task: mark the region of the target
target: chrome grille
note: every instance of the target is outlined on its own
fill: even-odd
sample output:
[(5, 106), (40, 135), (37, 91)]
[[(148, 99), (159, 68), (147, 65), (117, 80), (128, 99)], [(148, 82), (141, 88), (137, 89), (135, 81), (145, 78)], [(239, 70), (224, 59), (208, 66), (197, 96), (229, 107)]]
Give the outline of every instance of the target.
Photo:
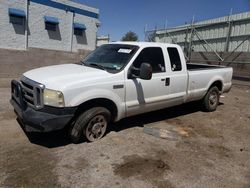
[(37, 109), (41, 109), (43, 106), (43, 97), (42, 92), (43, 94), (44, 85), (41, 84), (29, 79), (25, 77), (22, 77), (21, 82), (22, 86), (22, 90), (24, 98), (24, 101), (31, 107)]

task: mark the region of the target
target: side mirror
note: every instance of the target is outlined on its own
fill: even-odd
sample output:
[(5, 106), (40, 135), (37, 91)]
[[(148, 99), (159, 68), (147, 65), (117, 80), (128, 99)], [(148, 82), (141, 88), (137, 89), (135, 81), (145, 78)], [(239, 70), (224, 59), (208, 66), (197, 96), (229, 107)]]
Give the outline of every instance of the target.
[(148, 63), (142, 63), (140, 67), (140, 71), (139, 78), (146, 80), (150, 80), (152, 77), (152, 66)]

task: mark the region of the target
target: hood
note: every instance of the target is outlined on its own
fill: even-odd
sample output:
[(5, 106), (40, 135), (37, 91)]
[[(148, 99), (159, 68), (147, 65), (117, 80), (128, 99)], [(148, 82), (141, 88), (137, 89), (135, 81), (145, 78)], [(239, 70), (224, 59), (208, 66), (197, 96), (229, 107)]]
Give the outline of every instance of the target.
[(109, 76), (111, 73), (106, 72), (106, 71), (81, 65), (73, 64), (65, 64), (63, 65), (59, 65), (43, 67), (42, 68), (34, 69), (24, 73), (23, 75), (28, 78), (37, 82), (43, 84), (49, 89), (61, 90), (69, 85), (73, 85), (78, 83), (81, 82), (89, 82), (94, 81), (97, 79), (104, 79), (104, 78)]

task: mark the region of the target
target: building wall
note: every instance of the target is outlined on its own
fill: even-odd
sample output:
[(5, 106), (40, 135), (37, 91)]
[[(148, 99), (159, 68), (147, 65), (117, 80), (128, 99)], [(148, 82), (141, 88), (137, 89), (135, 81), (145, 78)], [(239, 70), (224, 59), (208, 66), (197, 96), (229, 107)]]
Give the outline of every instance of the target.
[[(97, 27), (100, 23), (98, 19), (92, 19), (87, 16), (81, 15), (76, 13), (73, 19), (75, 23), (76, 22), (84, 23), (86, 27), (87, 28), (85, 32), (83, 32), (83, 36), (82, 37), (75, 35), (71, 35), (73, 36), (72, 38), (73, 42), (72, 45), (73, 51), (77, 51), (78, 49), (93, 50), (96, 48), (96, 41), (98, 28)], [(99, 9), (98, 11), (96, 8), (86, 6), (82, 4), (81, 4), (66, 0), (57, 0), (55, 1), (59, 1), (71, 6), (78, 7), (82, 9), (96, 13), (100, 14), (99, 13)]]
[[(244, 12), (246, 13), (237, 14), (204, 21), (195, 23), (194, 26), (196, 29), (199, 36), (194, 35), (193, 40), (193, 51), (206, 51), (203, 46), (204, 45), (208, 51), (212, 51), (212, 49), (219, 52), (225, 51), (232, 51), (239, 45), (241, 46), (235, 51), (239, 51), (250, 52), (250, 12)], [(184, 48), (186, 40), (186, 45), (190, 41), (191, 25), (184, 25), (175, 28), (167, 29), (167, 33), (165, 32), (166, 30), (160, 30), (156, 32), (156, 41), (174, 43), (178, 43)], [(229, 24), (229, 20), (231, 23), (230, 36), (228, 45), (228, 49), (226, 50), (226, 40), (229, 30)], [(210, 47), (203, 41), (199, 39), (205, 39), (208, 43)], [(245, 40), (248, 36), (249, 38)]]
[[(93, 50), (96, 46), (96, 38), (98, 18), (89, 15), (89, 13), (99, 14), (97, 9), (67, 0), (30, 0), (26, 17), (28, 20), (28, 42), (27, 44), (29, 48), (40, 48), (75, 52), (79, 49), (84, 50)], [(26, 11), (26, 0), (0, 0), (0, 48), (21, 49), (26, 49), (26, 43), (25, 26), (16, 25), (16, 24), (9, 23), (9, 19), (8, 8), (17, 8)], [(50, 31), (45, 29), (44, 16), (58, 17), (59, 23), (56, 31)], [(73, 30), (73, 21), (85, 24), (87, 29), (84, 31), (82, 36), (75, 36)], [(77, 12), (73, 13), (74, 9), (89, 11), (84, 15)], [(15, 27), (19, 28), (22, 27), (24, 32), (18, 34)]]
[[(28, 43), (29, 47), (41, 48), (50, 49), (54, 49), (66, 51), (70, 51), (71, 30), (72, 26), (71, 15), (73, 13), (69, 12), (63, 11), (59, 9), (46, 6), (31, 2), (30, 1), (29, 12), (29, 30), (30, 34), (29, 41)], [(46, 30), (45, 27), (44, 16), (50, 16), (55, 17), (59, 19), (59, 22), (57, 30), (55, 31)]]
[(26, 0), (0, 0), (0, 48), (17, 49), (25, 49), (26, 38), (25, 35), (25, 26), (23, 25), (14, 25), (10, 23), (9, 22), (9, 15), (8, 8), (11, 7), (21, 9), (25, 11), (26, 9)]
[(101, 37), (97, 37), (97, 47), (98, 47), (104, 44), (108, 44), (110, 39), (109, 36), (99, 36)]
[(81, 49), (83, 48), (87, 50), (92, 50), (96, 48), (97, 27), (96, 24), (96, 20), (90, 19), (87, 17), (82, 15), (76, 14), (74, 18), (74, 21), (77, 22), (84, 23), (87, 29), (84, 31), (82, 36), (74, 35), (73, 36), (73, 51), (76, 51), (77, 49)]

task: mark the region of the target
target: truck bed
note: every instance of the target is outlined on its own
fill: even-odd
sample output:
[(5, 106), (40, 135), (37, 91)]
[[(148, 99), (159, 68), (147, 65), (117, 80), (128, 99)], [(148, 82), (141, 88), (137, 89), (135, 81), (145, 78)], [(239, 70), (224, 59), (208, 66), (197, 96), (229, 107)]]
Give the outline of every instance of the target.
[(217, 81), (221, 82), (222, 92), (228, 92), (230, 89), (231, 85), (232, 73), (233, 71), (231, 67), (219, 66), (213, 65), (199, 64), (191, 63), (187, 63), (188, 81), (188, 91), (187, 89), (188, 96), (187, 101), (190, 101), (199, 100), (204, 97), (209, 88), (213, 82)]
[(211, 69), (225, 68), (226, 67), (213, 65), (201, 64), (191, 63), (187, 63), (187, 70), (192, 71), (198, 70)]

